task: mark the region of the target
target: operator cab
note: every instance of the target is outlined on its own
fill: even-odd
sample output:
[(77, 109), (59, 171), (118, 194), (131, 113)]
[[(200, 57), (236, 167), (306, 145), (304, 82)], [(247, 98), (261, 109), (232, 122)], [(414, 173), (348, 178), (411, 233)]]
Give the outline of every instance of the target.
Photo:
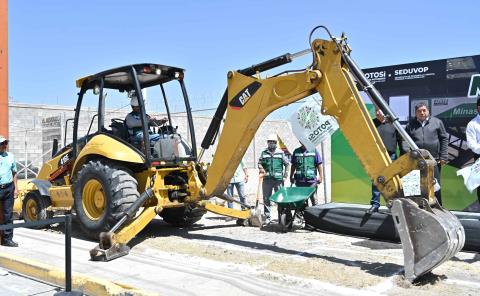
[[(78, 79), (76, 83), (80, 90), (75, 113), (73, 133), (73, 156), (77, 156), (81, 150), (90, 139), (99, 134), (106, 135), (134, 149), (144, 158), (147, 165), (178, 165), (179, 162), (196, 160), (196, 147), (192, 116), (184, 81), (184, 69), (156, 64), (135, 64), (105, 71)], [(172, 99), (168, 100), (167, 95), (171, 95)], [(132, 129), (132, 121), (136, 124)]]

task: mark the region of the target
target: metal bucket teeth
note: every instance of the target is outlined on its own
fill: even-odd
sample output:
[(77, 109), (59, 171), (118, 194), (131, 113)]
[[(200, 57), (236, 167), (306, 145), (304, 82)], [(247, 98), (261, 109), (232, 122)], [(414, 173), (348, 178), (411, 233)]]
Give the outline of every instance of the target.
[(433, 209), (426, 205), (427, 209), (421, 209), (413, 200), (405, 198), (398, 198), (393, 201), (391, 210), (394, 221), (401, 240), (404, 256), (404, 260), (405, 278), (412, 282), (418, 277), (430, 271), (451, 258), (463, 248), (465, 241), (465, 233), (463, 227), (457, 217), (437, 204)]

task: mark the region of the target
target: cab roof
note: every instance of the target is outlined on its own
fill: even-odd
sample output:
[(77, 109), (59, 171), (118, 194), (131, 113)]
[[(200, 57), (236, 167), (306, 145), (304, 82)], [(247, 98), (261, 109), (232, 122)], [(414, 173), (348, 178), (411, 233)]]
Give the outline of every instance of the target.
[(180, 68), (158, 64), (146, 63), (136, 64), (128, 65), (100, 72), (96, 74), (83, 77), (76, 80), (76, 86), (80, 89), (83, 85), (87, 89), (92, 89), (99, 84), (100, 79), (103, 77), (104, 81), (104, 88), (115, 89), (122, 91), (127, 91), (133, 89), (133, 83), (131, 80), (129, 73), (133, 67), (135, 69), (141, 88), (149, 87), (170, 81), (176, 79), (183, 79), (184, 72), (185, 70)]

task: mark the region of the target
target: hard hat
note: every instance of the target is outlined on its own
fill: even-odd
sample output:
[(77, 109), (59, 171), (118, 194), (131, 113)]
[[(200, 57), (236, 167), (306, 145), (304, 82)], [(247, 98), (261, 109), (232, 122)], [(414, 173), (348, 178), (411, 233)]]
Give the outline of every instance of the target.
[(6, 142), (8, 143), (9, 140), (5, 137), (2, 135), (0, 135), (0, 144)]
[(277, 136), (277, 135), (272, 133), (271, 135), (270, 133), (267, 139), (267, 141), (273, 141), (277, 142), (278, 141)]
[(138, 98), (135, 96), (131, 98), (130, 106), (131, 105), (133, 107), (138, 107), (139, 105)]

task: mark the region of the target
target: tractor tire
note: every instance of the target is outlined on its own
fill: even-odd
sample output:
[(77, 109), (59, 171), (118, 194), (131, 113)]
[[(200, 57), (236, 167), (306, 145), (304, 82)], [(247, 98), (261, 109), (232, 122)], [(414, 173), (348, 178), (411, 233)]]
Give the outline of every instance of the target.
[[(23, 200), (22, 205), (22, 215), (25, 222), (32, 222), (44, 220), (49, 219), (53, 217), (53, 213), (51, 211), (47, 211), (47, 209), (51, 204), (49, 197), (43, 196), (42, 197), (38, 191), (32, 191), (27, 194)], [(41, 229), (47, 226), (37, 226), (31, 228), (37, 229)]]
[(170, 208), (163, 209), (159, 215), (163, 218), (163, 220), (173, 226), (180, 227), (187, 227), (192, 225), (200, 220), (206, 212), (206, 210), (202, 208), (196, 207), (193, 205), (187, 205), (186, 207)]
[(120, 218), (122, 212), (128, 209), (140, 196), (137, 187), (137, 182), (131, 174), (129, 170), (123, 167), (103, 161), (88, 161), (79, 172), (76, 180), (74, 184), (74, 206), (77, 218), (82, 229), (87, 235), (94, 239), (98, 239), (101, 232), (106, 232), (110, 230)]

